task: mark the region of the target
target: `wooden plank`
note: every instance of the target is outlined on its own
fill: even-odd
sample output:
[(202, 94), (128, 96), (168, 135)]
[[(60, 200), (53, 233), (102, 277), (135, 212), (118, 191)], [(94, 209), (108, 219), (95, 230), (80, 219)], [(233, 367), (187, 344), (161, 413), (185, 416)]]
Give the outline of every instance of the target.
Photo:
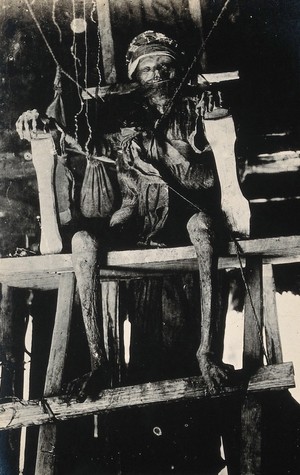
[[(265, 238), (249, 240), (238, 240), (239, 246), (241, 250), (241, 253), (248, 254), (267, 256), (273, 256), (277, 255), (282, 256), (300, 255), (300, 236), (282, 236), (284, 237)], [(235, 246), (233, 242), (229, 243), (228, 251), (229, 255), (234, 255), (236, 252)]]
[[(99, 271), (101, 279), (117, 279), (135, 277), (134, 269), (141, 273), (151, 270), (159, 273), (160, 271), (195, 270), (197, 265), (196, 256), (193, 246), (184, 246), (184, 247), (149, 249), (141, 249), (118, 251), (110, 251), (107, 256), (105, 267)], [(0, 282), (6, 282), (13, 286), (30, 288), (31, 287), (38, 288), (38, 279), (43, 279), (41, 285), (51, 288), (57, 288), (57, 273), (72, 272), (73, 268), (70, 254), (59, 254), (55, 255), (33, 256), (13, 258), (0, 258)], [(300, 236), (287, 236), (283, 237), (238, 241), (243, 257), (247, 254), (262, 255), (264, 264), (280, 264), (300, 262)], [(229, 243), (229, 257), (219, 257), (219, 268), (240, 267), (236, 254), (236, 248), (234, 243)]]
[(107, 84), (111, 83), (115, 83), (117, 78), (116, 73), (115, 61), (114, 44), (112, 33), (110, 13), (110, 9), (109, 0), (96, 0), (98, 19), (98, 25), (101, 42), (102, 59), (103, 61), (104, 78)]
[(278, 319), (276, 300), (276, 291), (273, 273), (273, 266), (269, 264), (267, 265), (263, 265), (263, 309), (266, 338), (266, 345), (267, 353), (271, 363), (275, 364), (283, 362), (283, 358), (279, 328)]
[(41, 273), (37, 274), (29, 274), (29, 272), (26, 276), (23, 274), (0, 274), (0, 281), (12, 287), (28, 289), (51, 290), (57, 289), (59, 284), (59, 274), (45, 275)]
[(54, 184), (54, 174), (56, 155), (54, 150), (53, 139), (50, 133), (39, 133), (31, 139), (32, 159), (36, 172), (38, 186), (41, 223), (41, 229), (40, 250), (41, 254), (59, 254), (62, 250), (62, 241), (59, 230), (57, 218), (55, 193)]
[[(189, 10), (192, 19), (199, 31), (199, 45), (198, 49), (200, 48), (204, 41), (203, 28), (203, 17), (201, 5), (201, 1), (199, 0), (188, 0)], [(207, 65), (206, 50), (204, 49), (200, 58), (200, 62), (202, 70), (205, 71)]]
[[(19, 323), (15, 326), (15, 299), (14, 290), (10, 287), (6, 285), (2, 285), (1, 292), (0, 317), (0, 357), (1, 365), (0, 398), (11, 397), (15, 392), (15, 383), (20, 388), (20, 381), (16, 381), (17, 367), (17, 362), (20, 363), (19, 348), (23, 348), (22, 333), (18, 332)], [(19, 475), (20, 437), (21, 433), (19, 430), (12, 434), (8, 433), (2, 435), (0, 443), (0, 455), (1, 465), (9, 475)], [(16, 333), (19, 333), (21, 338), (16, 343)]]
[(112, 381), (115, 385), (120, 383), (120, 343), (119, 320), (119, 282), (110, 282), (101, 282), (102, 308), (103, 322), (104, 340), (105, 348), (107, 356), (110, 362), (110, 366), (112, 369)]
[(213, 151), (221, 189), (221, 206), (230, 230), (233, 232), (246, 237), (250, 235), (250, 212), (249, 203), (242, 193), (237, 174), (235, 150), (236, 135), (234, 123), (232, 117), (228, 115), (217, 120), (203, 120), (205, 130), (207, 139)]
[[(246, 257), (246, 263), (248, 291), (245, 296), (244, 323), (244, 335), (243, 368), (251, 373), (258, 369), (262, 364), (263, 360), (262, 320), (263, 316), (262, 270), (262, 258), (259, 256)], [(241, 475), (261, 475), (261, 458), (262, 444), (261, 425), (262, 409), (260, 401), (253, 396), (246, 396), (242, 406), (241, 417)]]
[(241, 475), (261, 475), (261, 461), (262, 441), (261, 437), (262, 415), (262, 407), (254, 395), (247, 395), (242, 407), (241, 416), (241, 435), (242, 439), (241, 454)]
[(245, 297), (244, 318), (244, 338), (243, 361), (243, 368), (250, 372), (257, 370), (261, 366), (263, 361), (262, 336), (263, 308), (262, 273), (262, 259), (256, 256), (246, 257), (246, 276), (249, 293), (246, 291)]
[(105, 97), (112, 96), (121, 96), (130, 94), (136, 91), (140, 88), (139, 84), (135, 82), (120, 84), (113, 84), (105, 86), (97, 87), (92, 87), (85, 89), (88, 92), (82, 91), (82, 99), (86, 100), (90, 100), (92, 95), (92, 97), (104, 99)]
[[(88, 399), (81, 403), (75, 401), (65, 402), (63, 398), (57, 397), (47, 397), (47, 403), (56, 421), (69, 419), (127, 407), (142, 406), (149, 404), (193, 399), (212, 398), (201, 376), (180, 379), (163, 381), (104, 390), (99, 395), (99, 399), (92, 401)], [(283, 388), (283, 380), (287, 389), (295, 386), (293, 364), (289, 362), (284, 364), (262, 367), (257, 374), (251, 377), (248, 384), (227, 387), (221, 392), (212, 397), (224, 397), (238, 393), (242, 390), (247, 390), (249, 394), (264, 390), (277, 390)], [(40, 401), (17, 401), (0, 404), (0, 430), (13, 429), (25, 426), (44, 424), (54, 419), (49, 412), (45, 411)]]
[[(51, 395), (56, 394), (61, 390), (62, 378), (66, 357), (71, 321), (73, 303), (75, 287), (75, 275), (70, 273), (60, 275), (57, 305), (53, 333), (44, 389), (44, 397)], [(48, 424), (40, 428), (39, 433), (35, 474), (53, 475), (55, 468), (56, 424)]]

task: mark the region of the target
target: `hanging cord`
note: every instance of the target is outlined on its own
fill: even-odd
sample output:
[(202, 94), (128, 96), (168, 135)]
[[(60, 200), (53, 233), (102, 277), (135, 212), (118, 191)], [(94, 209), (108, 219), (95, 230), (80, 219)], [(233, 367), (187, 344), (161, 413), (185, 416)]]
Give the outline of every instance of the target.
[(56, 11), (56, 3), (59, 1), (57, 0), (53, 0), (52, 9), (52, 18), (53, 22), (57, 29), (59, 34), (59, 40), (61, 44), (62, 42), (62, 33), (60, 28), (56, 20), (55, 9)]
[[(84, 35), (85, 45), (85, 51), (84, 72), (84, 81), (85, 89), (87, 89), (88, 79), (88, 42), (87, 29), (86, 27)], [(92, 129), (89, 120), (88, 114), (89, 110), (88, 105), (88, 101), (86, 98), (85, 103), (85, 114), (86, 122), (88, 129), (88, 136), (85, 145), (85, 151), (88, 156), (89, 152), (88, 146), (92, 138)], [(83, 7), (84, 21), (86, 21), (86, 0), (83, 0)]]
[[(80, 106), (79, 110), (75, 113), (74, 117), (75, 131), (75, 140), (78, 141), (78, 118), (83, 111), (83, 107), (84, 105), (80, 92), (79, 82), (78, 63), (80, 67), (81, 65), (80, 59), (77, 56), (77, 52), (76, 35), (74, 30), (73, 32), (73, 39), (71, 49), (71, 54), (74, 60), (74, 66), (77, 89), (78, 98), (79, 100)], [(76, 16), (75, 0), (72, 0), (73, 16), (73, 21), (75, 20)]]
[(239, 263), (242, 279), (248, 296), (251, 307), (255, 322), (260, 342), (261, 347), (263, 354), (265, 357), (268, 365), (271, 365), (271, 361), (264, 346), (263, 335), (261, 327), (260, 321), (257, 315), (252, 297), (249, 286), (246, 279), (242, 263), (240, 246), (238, 241), (231, 233), (230, 237), (234, 243)]
[(209, 40), (214, 31), (223, 17), (228, 7), (231, 0), (226, 0), (226, 1), (219, 14), (215, 21), (214, 20), (213, 25), (209, 32), (198, 51), (194, 57), (180, 83), (176, 89), (173, 95), (170, 99), (167, 105), (165, 110), (161, 116), (158, 120), (155, 125), (154, 130), (157, 130), (163, 120), (168, 116), (172, 109), (175, 100), (180, 92), (187, 81), (193, 69), (197, 63), (201, 55), (204, 51)]
[(52, 57), (54, 62), (55, 62), (56, 66), (60, 68), (62, 74), (63, 74), (80, 89), (80, 90), (85, 92), (90, 98), (95, 99), (95, 98), (87, 89), (83, 87), (68, 73), (61, 67), (53, 52), (46, 38), (36, 17), (30, 5), (28, 0), (24, 0), (29, 11), (41, 35), (46, 45), (49, 52)]

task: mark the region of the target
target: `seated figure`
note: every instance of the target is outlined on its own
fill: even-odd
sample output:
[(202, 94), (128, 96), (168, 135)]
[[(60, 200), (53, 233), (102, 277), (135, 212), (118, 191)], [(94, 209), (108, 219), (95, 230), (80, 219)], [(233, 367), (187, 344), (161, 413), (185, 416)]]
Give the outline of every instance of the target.
[[(221, 342), (224, 330), (221, 317), (218, 283), (218, 256), (228, 241), (229, 231), (221, 209), (220, 185), (213, 153), (206, 138), (201, 113), (201, 92), (191, 94), (187, 87), (179, 87), (182, 77), (181, 53), (176, 42), (163, 34), (147, 30), (132, 40), (127, 53), (128, 76), (140, 86), (124, 119), (119, 123), (117, 133), (112, 137), (108, 133), (103, 142), (103, 154), (109, 155), (105, 150), (105, 140), (116, 148), (116, 161), (117, 175), (122, 198), (121, 207), (111, 215), (110, 228), (124, 227), (135, 218), (139, 224), (138, 237), (139, 244), (145, 246), (156, 246), (193, 244), (198, 258), (200, 283), (200, 301), (199, 318), (201, 325), (200, 345), (196, 354), (201, 373), (212, 393), (229, 381), (232, 368), (222, 362)], [(72, 240), (73, 261), (81, 300), (83, 316), (91, 355), (92, 371), (83, 384), (82, 391), (86, 390), (85, 385), (97, 380), (100, 386), (105, 387), (109, 378), (109, 367), (103, 341), (103, 333), (97, 324), (98, 302), (97, 281), (98, 257), (102, 247), (108, 248), (102, 236), (95, 237), (85, 230), (76, 232)], [(28, 128), (28, 114), (19, 118), (17, 128), (22, 139)]]

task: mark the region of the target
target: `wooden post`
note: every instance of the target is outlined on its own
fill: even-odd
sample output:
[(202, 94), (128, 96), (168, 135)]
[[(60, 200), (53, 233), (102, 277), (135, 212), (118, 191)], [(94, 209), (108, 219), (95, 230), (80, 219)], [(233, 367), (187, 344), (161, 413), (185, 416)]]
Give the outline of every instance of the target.
[(273, 273), (273, 267), (271, 264), (263, 265), (263, 296), (264, 318), (266, 337), (266, 343), (267, 353), (271, 363), (274, 364), (283, 362), (281, 342), (279, 330), (277, 309), (276, 302), (276, 291)]
[[(262, 257), (258, 256), (252, 256), (246, 258), (247, 280), (251, 298), (246, 291), (244, 315), (245, 320), (244, 325), (244, 351), (243, 358), (244, 368), (251, 373), (258, 369), (263, 364), (263, 352), (258, 327), (262, 333), (263, 297), (262, 290)], [(261, 452), (262, 448), (261, 429), (262, 407), (258, 397), (253, 395), (248, 394), (245, 398), (242, 406), (241, 423), (241, 475), (261, 475)]]
[(231, 116), (220, 118), (214, 120), (204, 119), (204, 123), (206, 135), (214, 154), (218, 174), (220, 182), (221, 192), (221, 207), (227, 219), (227, 222), (232, 232), (236, 232), (240, 234), (248, 237), (250, 233), (250, 210), (248, 201), (243, 195), (241, 191), (237, 175), (235, 151), (234, 149), (236, 138), (234, 122)]
[(102, 304), (104, 342), (106, 353), (112, 369), (112, 382), (114, 385), (119, 384), (121, 375), (120, 370), (120, 342), (119, 319), (119, 281), (101, 282)]
[(55, 198), (54, 185), (54, 171), (55, 165), (53, 143), (51, 135), (42, 133), (31, 139), (32, 157), (34, 166), (36, 171), (38, 187), (41, 219), (41, 233), (40, 248), (41, 254), (57, 254), (61, 252), (62, 248), (62, 242), (58, 226)]
[[(59, 285), (57, 306), (51, 346), (44, 390), (44, 397), (46, 398), (51, 395), (57, 395), (61, 389), (62, 379), (66, 356), (67, 347), (71, 321), (75, 284), (75, 277), (74, 273), (61, 274)], [(35, 475), (54, 475), (55, 465), (56, 425), (53, 423), (41, 427), (39, 433), (37, 456), (35, 471)]]
[(115, 83), (117, 79), (115, 63), (114, 44), (112, 33), (109, 0), (96, 0), (98, 17), (98, 25), (101, 42), (102, 60), (103, 60), (104, 78), (106, 83), (109, 84)]
[[(13, 390), (15, 374), (15, 360), (12, 344), (13, 346), (13, 290), (11, 287), (2, 284), (2, 295), (0, 311), (0, 339), (1, 343), (0, 352), (0, 358), (2, 366), (1, 371), (1, 379), (0, 394), (1, 398), (8, 397), (13, 395)], [(19, 471), (18, 468), (19, 461), (20, 431), (14, 433), (4, 432), (0, 437), (0, 456), (1, 464), (0, 473), (11, 475), (17, 475)]]
[[(199, 47), (203, 44), (204, 40), (203, 23), (203, 17), (202, 4), (201, 0), (188, 0), (189, 7), (189, 11), (192, 19), (194, 23), (199, 30), (199, 38), (200, 42)], [(200, 59), (200, 63), (202, 68), (202, 71), (205, 72), (207, 64), (206, 51), (204, 50)]]

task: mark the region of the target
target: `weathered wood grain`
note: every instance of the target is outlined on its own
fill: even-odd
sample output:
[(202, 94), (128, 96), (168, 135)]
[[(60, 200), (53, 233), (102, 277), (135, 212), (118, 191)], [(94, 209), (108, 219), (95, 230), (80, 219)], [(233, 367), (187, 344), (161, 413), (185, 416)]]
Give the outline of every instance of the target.
[(104, 75), (106, 83), (115, 83), (117, 78), (116, 77), (115, 56), (114, 49), (114, 43), (112, 35), (110, 9), (109, 0), (96, 0), (97, 9), (98, 15), (98, 24), (99, 32), (101, 40), (101, 47)]
[(242, 429), (241, 467), (241, 475), (261, 475), (261, 466), (262, 438), (261, 434), (262, 416), (262, 408), (261, 404), (254, 395), (247, 395), (243, 404), (242, 409), (241, 421)]
[[(109, 251), (100, 271), (100, 279), (105, 280), (118, 280), (143, 277), (147, 274), (149, 276), (156, 276), (164, 273), (171, 274), (180, 271), (197, 271), (197, 260), (193, 246), (183, 246), (185, 247), (150, 249), (141, 249), (118, 251)], [(4, 282), (13, 287), (49, 289), (54, 289), (58, 287), (58, 274), (65, 272), (73, 272), (71, 254), (52, 254), (54, 255), (35, 256), (0, 259), (0, 282)], [(262, 255), (264, 264), (284, 264), (300, 262), (300, 236), (286, 236), (282, 237), (238, 241), (243, 263), (247, 254), (256, 255)], [(219, 257), (218, 265), (219, 269), (239, 267), (239, 262), (236, 256), (236, 247), (234, 243), (229, 243), (228, 256)]]
[[(60, 391), (67, 352), (72, 313), (73, 302), (75, 289), (75, 275), (71, 273), (60, 275), (56, 314), (51, 346), (47, 369), (44, 391), (44, 397), (51, 395), (56, 394)], [(40, 427), (39, 433), (35, 474), (51, 475), (54, 473), (55, 461), (56, 433), (56, 425), (50, 425), (48, 424)]]
[(41, 254), (59, 254), (62, 249), (62, 242), (58, 226), (54, 185), (55, 152), (53, 148), (53, 140), (50, 133), (46, 134), (42, 133), (31, 139), (32, 156), (33, 164), (36, 171), (39, 194), (40, 211), (41, 219), (41, 233), (40, 248)]
[[(263, 336), (262, 332), (263, 316), (263, 300), (262, 277), (262, 256), (247, 256), (246, 261), (246, 275), (248, 287), (245, 297), (244, 318), (244, 338), (243, 361), (243, 368), (251, 372), (256, 370), (263, 364)], [(262, 407), (260, 401), (252, 395), (247, 395), (243, 403), (241, 414), (241, 475), (261, 475), (261, 463), (262, 441), (261, 427)]]
[(262, 271), (263, 293), (263, 309), (266, 338), (266, 349), (271, 363), (275, 364), (282, 363), (283, 359), (277, 311), (276, 298), (276, 291), (273, 273), (273, 267), (270, 263), (266, 265), (263, 265)]
[(263, 341), (262, 337), (263, 309), (262, 269), (262, 259), (258, 256), (251, 256), (246, 259), (246, 275), (249, 293), (247, 290), (245, 296), (244, 319), (244, 335), (243, 358), (243, 368), (249, 371), (257, 370), (262, 364), (263, 360)]
[[(74, 400), (68, 403), (61, 397), (47, 397), (47, 403), (55, 418), (44, 409), (40, 401), (14, 401), (0, 405), (0, 430), (11, 429), (32, 425), (40, 425), (52, 421), (59, 421), (122, 408), (136, 406), (143, 406), (149, 404), (194, 399), (211, 398), (203, 379), (199, 377), (188, 378), (156, 382), (104, 390), (99, 394), (99, 398), (94, 401), (88, 399), (80, 404)], [(284, 364), (263, 367), (245, 385), (244, 389), (251, 393), (263, 390), (275, 390), (282, 389), (284, 383), (286, 388), (294, 387), (295, 383), (292, 363), (282, 363)], [(241, 386), (237, 385), (226, 388), (214, 397), (223, 397), (240, 392)]]

